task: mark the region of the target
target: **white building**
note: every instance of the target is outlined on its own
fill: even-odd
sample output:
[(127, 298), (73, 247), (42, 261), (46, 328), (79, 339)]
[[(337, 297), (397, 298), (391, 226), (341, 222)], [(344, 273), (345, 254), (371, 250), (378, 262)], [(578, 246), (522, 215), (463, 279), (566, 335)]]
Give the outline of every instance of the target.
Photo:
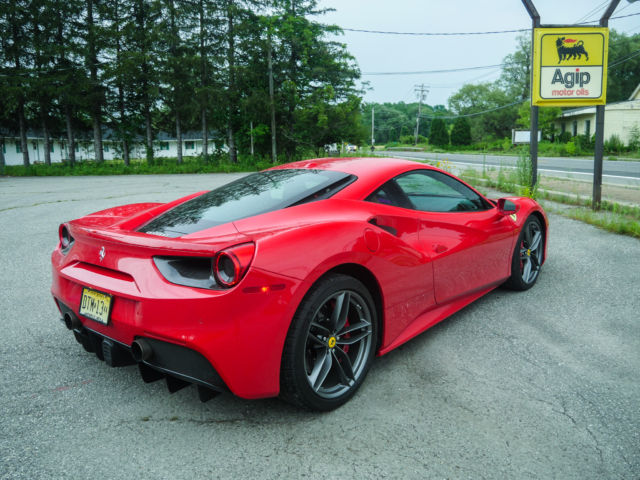
[[(607, 141), (612, 135), (616, 135), (628, 146), (631, 134), (633, 128), (640, 129), (640, 83), (627, 101), (621, 101), (605, 105), (604, 138)], [(564, 111), (562, 115), (555, 123), (557, 132), (568, 132), (573, 136), (587, 134), (589, 137), (595, 133), (596, 117), (596, 106), (577, 108)]]
[[(23, 165), (23, 160), (20, 138), (15, 134), (0, 134), (0, 140), (5, 158), (5, 165)], [(154, 142), (154, 157), (177, 157), (177, 140), (161, 131)], [(30, 163), (44, 163), (44, 138), (37, 133), (29, 131), (27, 135), (27, 144), (29, 155)], [(202, 137), (201, 132), (188, 132), (183, 137), (182, 152), (185, 157), (202, 155)], [(68, 143), (65, 139), (50, 137), (51, 163), (59, 163), (69, 158)], [(85, 138), (76, 139), (76, 160), (94, 160), (93, 140)], [(113, 140), (103, 139), (103, 155), (105, 160), (122, 159), (121, 143)], [(138, 140), (131, 145), (130, 158), (135, 159), (142, 159), (146, 157), (145, 144), (143, 140)], [(225, 151), (229, 150), (223, 142), (209, 138), (209, 153), (213, 153), (217, 148)]]

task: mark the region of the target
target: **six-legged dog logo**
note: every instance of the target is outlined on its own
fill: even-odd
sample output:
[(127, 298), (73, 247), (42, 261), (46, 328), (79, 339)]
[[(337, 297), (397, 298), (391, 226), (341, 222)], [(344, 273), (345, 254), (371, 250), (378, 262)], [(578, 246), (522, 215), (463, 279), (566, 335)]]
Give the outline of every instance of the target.
[(583, 54), (586, 56), (586, 60), (589, 60), (589, 56), (584, 47), (584, 42), (581, 40), (571, 39), (567, 39), (564, 37), (558, 37), (556, 41), (556, 46), (559, 58), (558, 63), (560, 63), (565, 60), (580, 59)]

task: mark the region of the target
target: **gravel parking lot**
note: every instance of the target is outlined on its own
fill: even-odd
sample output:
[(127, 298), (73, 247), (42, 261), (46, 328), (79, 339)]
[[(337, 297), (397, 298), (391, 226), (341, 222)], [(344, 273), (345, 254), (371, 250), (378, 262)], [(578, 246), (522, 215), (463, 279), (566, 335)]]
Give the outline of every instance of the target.
[(607, 233), (560, 216), (551, 216), (549, 259), (535, 288), (521, 294), (499, 289), (393, 352), (376, 360), (362, 389), (350, 403), (328, 414), (305, 413), (277, 400), (246, 401), (227, 394), (202, 404), (192, 386), (170, 395), (162, 382), (144, 385), (135, 367), (112, 369), (84, 351), (63, 326), (50, 294), (50, 253), (57, 241), (57, 228), (60, 222), (115, 205), (145, 201), (168, 201), (188, 193), (214, 187), (239, 175), (210, 175), (0, 179), (0, 393), (0, 479), (54, 479), (337, 478), (484, 478), (639, 479), (640, 467), (640, 240)]

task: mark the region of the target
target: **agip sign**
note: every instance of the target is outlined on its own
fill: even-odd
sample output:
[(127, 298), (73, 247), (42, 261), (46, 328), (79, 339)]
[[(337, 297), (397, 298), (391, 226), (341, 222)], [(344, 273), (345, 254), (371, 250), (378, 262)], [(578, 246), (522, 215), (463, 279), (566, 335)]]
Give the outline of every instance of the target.
[(562, 107), (573, 106), (602, 105), (606, 104), (606, 90), (609, 28), (535, 28), (534, 32), (532, 104), (539, 106), (558, 106)]

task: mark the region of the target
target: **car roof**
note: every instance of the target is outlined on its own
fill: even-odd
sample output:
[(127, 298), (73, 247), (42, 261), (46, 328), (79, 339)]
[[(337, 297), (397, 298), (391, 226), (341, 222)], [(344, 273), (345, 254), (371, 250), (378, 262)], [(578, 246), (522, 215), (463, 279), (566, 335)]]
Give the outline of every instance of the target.
[(426, 164), (403, 159), (384, 157), (370, 157), (338, 158), (330, 157), (298, 161), (273, 167), (273, 169), (309, 169), (332, 170), (354, 175), (359, 178), (353, 188), (348, 188), (351, 194), (357, 194), (371, 189), (383, 183), (392, 177), (411, 170), (422, 169), (436, 169)]

